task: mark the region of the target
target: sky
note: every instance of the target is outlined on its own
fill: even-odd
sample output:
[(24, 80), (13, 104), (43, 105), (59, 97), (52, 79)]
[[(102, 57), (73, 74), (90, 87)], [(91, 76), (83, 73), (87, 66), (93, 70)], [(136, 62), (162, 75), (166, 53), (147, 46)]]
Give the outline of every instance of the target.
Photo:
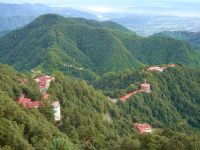
[(40, 3), (56, 7), (69, 7), (86, 11), (99, 14), (108, 13), (127, 13), (125, 14), (139, 13), (143, 14), (144, 13), (150, 14), (171, 15), (177, 16), (194, 17), (199, 17), (200, 15), (200, 0), (47, 0), (43, 1), (39, 0), (0, 0), (0, 2), (7, 3)]

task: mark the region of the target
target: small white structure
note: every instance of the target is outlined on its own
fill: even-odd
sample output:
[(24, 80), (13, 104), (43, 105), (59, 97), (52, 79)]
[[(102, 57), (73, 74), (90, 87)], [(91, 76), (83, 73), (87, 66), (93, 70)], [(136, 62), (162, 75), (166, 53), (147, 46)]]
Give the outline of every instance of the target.
[(61, 115), (60, 102), (58, 101), (56, 101), (52, 103), (53, 108), (54, 112), (54, 117), (56, 122), (61, 120)]
[(153, 66), (155, 67), (150, 67), (146, 70), (151, 71), (156, 71), (163, 72), (166, 68), (167, 70), (167, 67), (163, 67)]

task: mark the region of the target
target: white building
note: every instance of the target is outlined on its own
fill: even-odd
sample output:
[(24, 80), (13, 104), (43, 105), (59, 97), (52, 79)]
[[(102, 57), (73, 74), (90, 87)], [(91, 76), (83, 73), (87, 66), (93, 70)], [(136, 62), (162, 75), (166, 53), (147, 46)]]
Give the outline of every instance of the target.
[(54, 118), (56, 122), (61, 120), (61, 115), (60, 102), (58, 101), (56, 101), (52, 103), (53, 108), (54, 112)]

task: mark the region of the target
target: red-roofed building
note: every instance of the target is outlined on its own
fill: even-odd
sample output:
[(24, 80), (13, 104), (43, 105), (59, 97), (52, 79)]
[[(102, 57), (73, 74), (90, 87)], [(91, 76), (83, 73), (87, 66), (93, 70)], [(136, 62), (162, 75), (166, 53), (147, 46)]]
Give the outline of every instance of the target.
[(150, 125), (146, 123), (143, 124), (135, 123), (133, 125), (136, 130), (141, 134), (146, 133), (151, 133), (152, 132), (152, 128), (151, 125)]
[(127, 94), (126, 95), (121, 97), (120, 100), (120, 101), (125, 102), (130, 98), (136, 94), (143, 92), (150, 93), (151, 91), (151, 85), (146, 83), (144, 83), (140, 85), (141, 89), (139, 90), (137, 90)]
[(151, 85), (146, 83), (144, 83), (140, 85), (142, 91), (149, 93), (151, 92)]
[(38, 101), (32, 101), (32, 100), (28, 98), (20, 97), (21, 98), (17, 98), (16, 101), (18, 103), (22, 105), (23, 107), (28, 108), (38, 108), (39, 107), (41, 103)]
[(32, 101), (31, 103), (27, 103), (27, 107), (25, 108), (38, 108), (39, 107), (41, 103), (38, 101)]
[(50, 83), (53, 79), (54, 81), (54, 78), (50, 76), (42, 76), (34, 80), (38, 83), (38, 84), (41, 92), (44, 93), (47, 91), (50, 85)]
[(143, 91), (139, 90), (135, 90), (137, 91), (134, 91), (125, 95), (126, 96), (124, 96), (119, 99), (123, 102), (125, 102), (134, 95)]

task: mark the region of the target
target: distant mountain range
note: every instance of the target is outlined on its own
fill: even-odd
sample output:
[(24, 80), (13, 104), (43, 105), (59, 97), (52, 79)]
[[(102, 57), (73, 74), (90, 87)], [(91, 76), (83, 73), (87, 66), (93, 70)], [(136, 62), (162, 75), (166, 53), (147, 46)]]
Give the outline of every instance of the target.
[(53, 14), (58, 14), (62, 15), (66, 17), (76, 17), (91, 18), (95, 18), (95, 15), (85, 12), (68, 8), (64, 8), (52, 7), (40, 4), (8, 4), (0, 3), (0, 8), (1, 12), (5, 12), (0, 14), (0, 31), (8, 30), (12, 30), (25, 25), (29, 23), (35, 19), (37, 17), (44, 14), (55, 13)]
[(130, 15), (121, 13), (90, 13), (83, 11), (77, 10), (70, 8), (56, 7), (52, 7), (40, 4), (8, 4), (0, 3), (0, 10), (5, 13), (0, 13), (0, 31), (8, 30), (12, 30), (23, 26), (28, 23), (32, 21), (37, 17), (44, 14), (58, 14), (67, 17), (74, 17), (99, 20), (108, 20), (116, 22), (128, 28), (141, 35), (146, 36), (156, 33), (164, 31), (173, 31), (186, 30), (194, 32), (200, 31), (200, 18), (184, 17), (168, 16), (164, 15), (138, 14), (134, 14), (134, 13)]
[(100, 22), (92, 20), (69, 18), (65, 18), (61, 16), (51, 14), (53, 15), (44, 15), (39, 17), (29, 24), (22, 28), (12, 31), (0, 39), (0, 62), (12, 65), (19, 70), (29, 70), (38, 67), (46, 72), (51, 72), (55, 70), (60, 70), (74, 75), (80, 77), (91, 79), (106, 72), (115, 71), (121, 71), (140, 68), (146, 64), (150, 65), (157, 64), (178, 63), (195, 67), (200, 66), (200, 55), (197, 51), (193, 49), (191, 45), (186, 42), (166, 37), (153, 36), (146, 38), (141, 37), (129, 30), (115, 23), (107, 21), (105, 22)]

